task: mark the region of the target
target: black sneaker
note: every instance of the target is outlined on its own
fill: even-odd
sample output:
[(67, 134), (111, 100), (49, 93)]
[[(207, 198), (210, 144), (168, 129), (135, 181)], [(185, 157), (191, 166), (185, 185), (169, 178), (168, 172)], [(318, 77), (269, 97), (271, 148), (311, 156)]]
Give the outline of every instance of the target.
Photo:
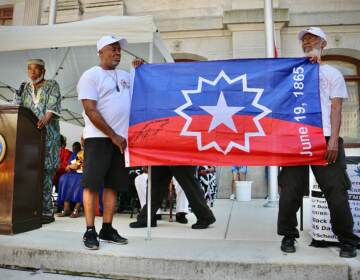
[(106, 230), (102, 228), (99, 233), (99, 237), (101, 241), (105, 241), (111, 243), (122, 245), (128, 244), (128, 240), (125, 238), (119, 235), (117, 231), (113, 228), (109, 229)]
[(208, 228), (209, 225), (213, 224), (216, 220), (214, 216), (212, 216), (206, 219), (199, 219), (196, 223), (192, 225), (192, 229), (204, 229)]
[(348, 243), (342, 243), (340, 247), (340, 251), (339, 256), (345, 258), (353, 258), (357, 256), (356, 246), (353, 245)]
[(42, 224), (48, 224), (54, 222), (55, 220), (54, 216), (46, 215), (42, 215)]
[(187, 224), (188, 222), (188, 221), (186, 217), (186, 213), (182, 212), (178, 212), (180, 213), (176, 213), (176, 222), (183, 224)]
[(91, 228), (86, 231), (83, 237), (83, 242), (85, 247), (90, 250), (98, 250), (99, 248), (99, 243), (98, 236), (96, 230)]
[[(129, 227), (132, 228), (143, 228), (147, 227), (147, 222), (145, 221), (139, 220), (134, 222), (133, 222), (129, 224)], [(157, 227), (157, 222), (156, 220), (152, 220), (151, 223), (151, 227)]]
[(295, 238), (291, 237), (284, 236), (284, 237), (281, 242), (281, 249), (283, 252), (290, 253), (295, 253), (296, 249), (295, 248)]

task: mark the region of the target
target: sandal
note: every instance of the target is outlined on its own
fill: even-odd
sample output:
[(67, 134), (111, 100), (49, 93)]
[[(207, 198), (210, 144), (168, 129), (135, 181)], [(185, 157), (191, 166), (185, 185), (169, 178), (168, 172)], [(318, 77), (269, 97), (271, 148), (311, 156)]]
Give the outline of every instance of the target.
[(62, 210), (61, 212), (57, 214), (57, 217), (65, 217), (70, 215), (71, 214), (70, 211), (68, 211)]
[(74, 209), (70, 216), (70, 218), (78, 218), (80, 214), (78, 209)]

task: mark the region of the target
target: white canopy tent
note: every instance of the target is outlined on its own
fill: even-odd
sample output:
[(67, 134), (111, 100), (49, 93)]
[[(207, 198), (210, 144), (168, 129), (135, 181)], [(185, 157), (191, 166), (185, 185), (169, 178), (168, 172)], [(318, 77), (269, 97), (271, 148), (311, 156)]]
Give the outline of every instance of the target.
[(82, 73), (89, 68), (99, 63), (96, 51), (96, 40), (105, 35), (111, 35), (124, 37), (128, 40), (129, 44), (122, 54), (122, 59), (119, 68), (129, 70), (130, 64), (134, 56), (140, 57), (149, 62), (172, 62), (173, 60), (166, 47), (161, 39), (156, 27), (152, 16), (130, 17), (105, 16), (88, 20), (47, 26), (8, 26), (0, 27), (0, 100), (7, 101), (11, 100), (14, 92), (27, 77), (26, 68), (26, 61), (30, 58), (42, 58), (46, 64), (46, 78), (58, 80), (63, 98), (62, 105), (63, 110), (62, 115), (63, 120), (82, 125), (81, 113), (83, 109), (77, 100), (76, 85)]
[[(47, 26), (18, 26), (0, 27), (0, 103), (12, 100), (14, 92), (27, 77), (26, 68), (26, 63), (29, 58), (40, 58), (44, 60), (46, 65), (46, 78), (58, 80), (63, 98), (62, 103), (62, 119), (79, 125), (83, 124), (81, 113), (83, 108), (77, 100), (76, 85), (82, 73), (91, 67), (98, 64), (98, 59), (96, 49), (96, 41), (104, 35), (112, 35), (126, 38), (129, 44), (122, 54), (120, 68), (129, 70), (130, 64), (134, 56), (143, 58), (146, 62), (173, 62), (172, 58), (161, 39), (156, 27), (152, 16), (134, 17), (125, 17), (106, 16), (88, 20)], [(151, 183), (149, 185), (148, 207), (151, 208)], [(147, 233), (150, 240), (150, 226)], [(147, 218), (150, 220), (150, 213)]]

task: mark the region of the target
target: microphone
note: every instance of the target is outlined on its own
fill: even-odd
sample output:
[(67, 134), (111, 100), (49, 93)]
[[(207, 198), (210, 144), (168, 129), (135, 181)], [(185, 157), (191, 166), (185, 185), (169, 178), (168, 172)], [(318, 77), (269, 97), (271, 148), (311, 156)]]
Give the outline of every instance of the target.
[(25, 87), (26, 83), (27, 82), (22, 82), (24, 83), (21, 83), (20, 87), (17, 91), (16, 89), (16, 96), (17, 94), (20, 98), (21, 97)]

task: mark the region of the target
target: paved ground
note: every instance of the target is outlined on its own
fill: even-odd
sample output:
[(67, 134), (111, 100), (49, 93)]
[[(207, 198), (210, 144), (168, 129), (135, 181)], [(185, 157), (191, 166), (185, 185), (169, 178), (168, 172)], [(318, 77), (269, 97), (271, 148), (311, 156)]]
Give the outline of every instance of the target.
[[(308, 233), (310, 226), (309, 211), (305, 211), (305, 229), (298, 241), (296, 254), (286, 254), (281, 252), (279, 248), (281, 238), (276, 235), (277, 208), (264, 208), (265, 200), (254, 200), (250, 202), (239, 202), (227, 200), (217, 200), (214, 209), (217, 221), (211, 228), (204, 230), (191, 230), (190, 225), (196, 221), (192, 213), (188, 217), (191, 222), (187, 225), (168, 222), (166, 216), (158, 223), (158, 227), (152, 229), (152, 241), (145, 240), (146, 229), (132, 229), (127, 226), (133, 220), (127, 215), (116, 215), (114, 225), (121, 234), (129, 238), (129, 244), (124, 246), (102, 243), (100, 251), (88, 251), (83, 248), (81, 241), (85, 226), (84, 219), (57, 218), (56, 222), (45, 226), (38, 230), (12, 236), (0, 236), (0, 265), (15, 265), (21, 267), (41, 268), (47, 271), (57, 271), (77, 274), (86, 272), (94, 276), (105, 276), (120, 279), (210, 279), (325, 279), (360, 279), (360, 257), (350, 260), (338, 258), (338, 248), (314, 248), (308, 246), (311, 239)], [(96, 218), (97, 229), (101, 227), (101, 218)], [(308, 200), (305, 200), (305, 209), (309, 210)]]
[(103, 279), (105, 278), (84, 277), (80, 276), (66, 275), (50, 273), (48, 273), (40, 271), (26, 271), (22, 270), (6, 269), (0, 269), (0, 280), (98, 280)]

